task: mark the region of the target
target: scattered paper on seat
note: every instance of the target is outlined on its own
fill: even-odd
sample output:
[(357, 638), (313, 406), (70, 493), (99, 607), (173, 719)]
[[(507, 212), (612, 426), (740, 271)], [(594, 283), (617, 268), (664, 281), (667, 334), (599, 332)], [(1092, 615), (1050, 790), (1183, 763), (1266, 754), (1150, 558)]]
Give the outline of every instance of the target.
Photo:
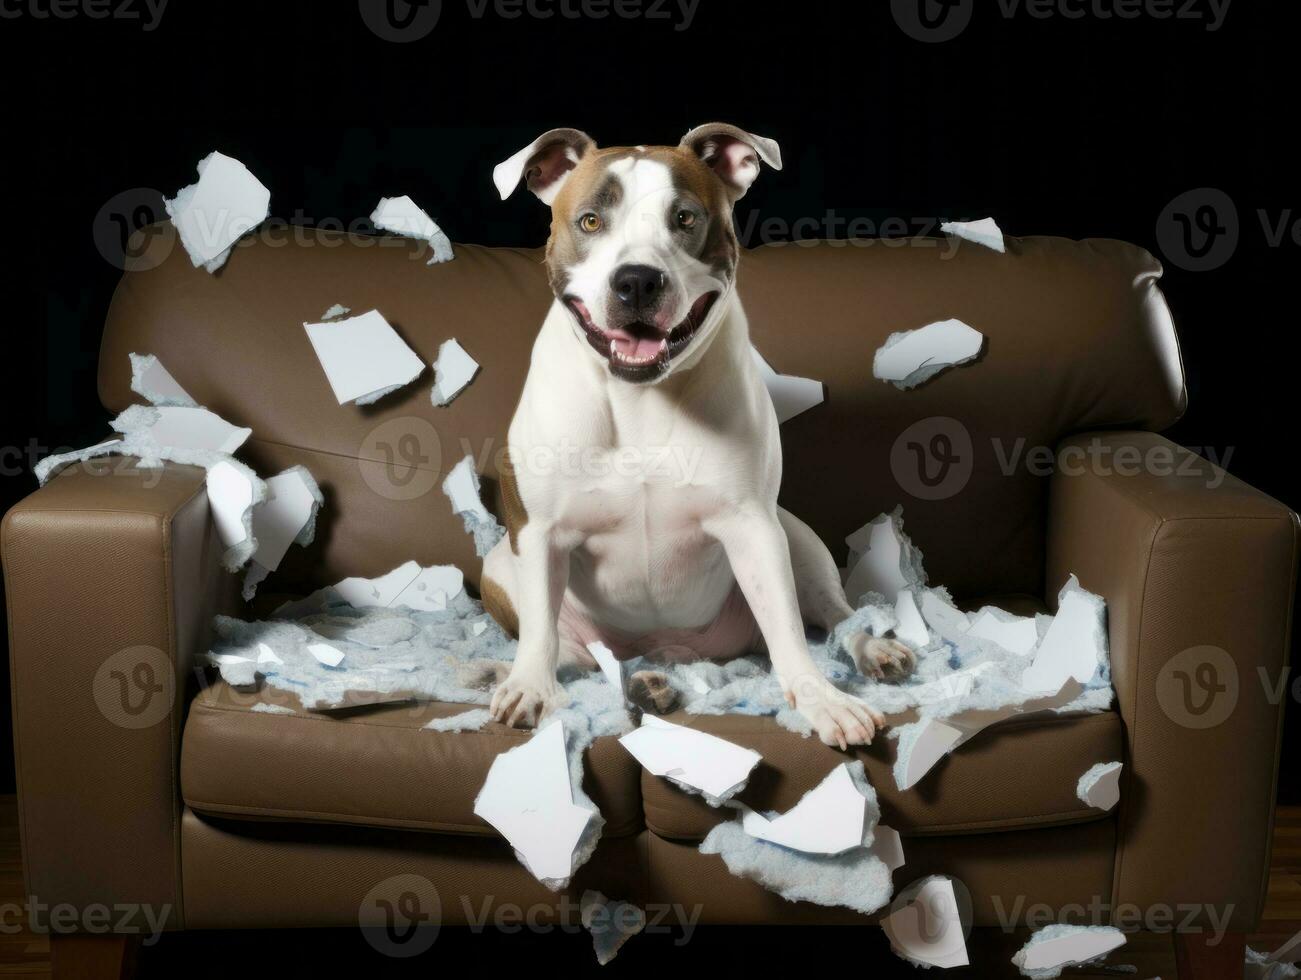
[(449, 261), (454, 257), (451, 241), (426, 212), (417, 205), (409, 195), (400, 197), (382, 198), (370, 218), (375, 227), (406, 237), (428, 241), (433, 253), (426, 265)]
[(921, 613), (927, 624), (949, 642), (957, 642), (968, 634), (971, 624), (969, 617), (950, 602), (944, 599), (936, 590), (925, 592), (921, 601)]
[(345, 654), (329, 644), (319, 643), (308, 644), (308, 651), (322, 664), (328, 667), (338, 667), (345, 658)]
[(194, 266), (203, 266), (210, 274), (223, 266), (238, 239), (262, 223), (268, 217), (270, 192), (240, 161), (215, 151), (198, 163), (199, 181), (180, 189), (174, 199), (165, 199), (164, 205)]
[(1119, 780), (1123, 766), (1121, 762), (1098, 763), (1081, 776), (1077, 784), (1077, 796), (1081, 801), (1094, 808), (1109, 811), (1118, 804), (1120, 796)]
[(743, 808), (742, 828), (751, 836), (804, 853), (834, 855), (862, 845), (867, 814), (867, 801), (857, 788), (846, 765), (839, 765), (818, 786), (806, 793), (795, 807), (783, 814), (769, 818), (747, 807)]
[(963, 925), (951, 879), (939, 876), (926, 879), (901, 893), (900, 900), (906, 903), (881, 920), (880, 924), (896, 955), (916, 965), (946, 969), (969, 965)]
[(474, 537), (476, 554), (480, 557), (486, 556), (506, 532), (484, 505), (481, 498), (479, 479), (474, 467), (473, 457), (467, 454), (450, 472), (441, 487), (451, 502), (453, 512), (462, 519), (466, 531)]
[(1001, 253), (1006, 253), (1006, 245), (1003, 233), (993, 218), (986, 218), (971, 222), (942, 222), (941, 232), (979, 244)]
[(468, 385), (478, 371), (480, 366), (454, 338), (446, 341), (440, 346), (438, 358), (433, 365), (435, 379), (431, 394), (432, 403), (436, 406), (446, 406)]
[(574, 852), (595, 812), (574, 804), (562, 722), (555, 719), (536, 732), (527, 742), (496, 757), (474, 805), (474, 813), (492, 825), (514, 848), (527, 869), (540, 881), (567, 881), (573, 873)]
[(849, 551), (848, 574), (845, 584), (845, 593), (851, 604), (867, 593), (874, 592), (884, 596), (887, 601), (894, 602), (900, 591), (919, 587), (926, 581), (915, 549), (901, 528), (901, 508), (892, 513), (880, 515), (845, 538)]
[(327, 609), (333, 605), (346, 604), (358, 609), (370, 607), (398, 608), (403, 607), (421, 611), (440, 611), (446, 608), (449, 600), (463, 591), (464, 577), (460, 569), (450, 565), (423, 567), (414, 561), (408, 561), (383, 575), (375, 578), (349, 577), (331, 586), (318, 590), (307, 597), (282, 604), (274, 613), (279, 618), (297, 618)]
[(652, 715), (644, 715), (639, 728), (621, 737), (620, 742), (646, 770), (657, 776), (664, 777), (702, 794), (708, 803), (716, 805), (730, 798), (744, 787), (752, 771), (762, 758), (758, 753), (707, 733), (665, 721)]
[(892, 333), (874, 357), (873, 373), (876, 378), (892, 383), (901, 390), (912, 389), (949, 368), (970, 362), (980, 354), (984, 341), (984, 335), (956, 318), (914, 329)]
[(894, 631), (897, 639), (915, 649), (919, 649), (928, 645), (930, 641), (929, 631), (919, 610), (912, 589), (901, 589), (895, 601), (896, 624)]
[(1039, 645), (1033, 662), (1023, 675), (1022, 684), (1028, 691), (1055, 691), (1070, 677), (1086, 684), (1106, 660), (1107, 642), (1105, 601), (1100, 597), (1083, 589), (1075, 576), (1071, 575), (1059, 594), (1058, 611)]
[(324, 498), (318, 485), (306, 467), (296, 466), (266, 480), (266, 498), (252, 511), (252, 534), (258, 544), (244, 582), (243, 595), (246, 601), (251, 600), (259, 583), (278, 567), (291, 544), (296, 543), (305, 546), (313, 540), (317, 515)]
[(926, 717), (916, 724), (905, 727), (905, 733), (900, 736), (894, 772), (896, 784), (900, 790), (910, 789), (945, 756), (986, 729), (1011, 718), (1055, 710), (1071, 703), (1083, 693), (1085, 686), (1076, 680), (1069, 678), (1055, 695), (1034, 697), (1024, 702), (988, 709), (969, 709), (944, 718)]
[(603, 893), (590, 889), (583, 892), (580, 901), (580, 916), (583, 924), (591, 934), (598, 964), (603, 966), (612, 961), (628, 939), (642, 931), (646, 923), (645, 911), (630, 903), (607, 899)]
[(425, 368), (424, 363), (377, 310), (372, 310), (360, 315), (317, 323), (303, 324), (338, 403), (370, 404), (413, 381)]
[(612, 686), (625, 695), (627, 691), (627, 680), (625, 663), (618, 660), (606, 644), (599, 641), (594, 641), (586, 645), (588, 650), (596, 661), (600, 670)]
[(1038, 980), (1051, 980), (1060, 976), (1065, 968), (1100, 962), (1105, 956), (1126, 944), (1126, 937), (1120, 930), (1109, 926), (1079, 926), (1056, 924), (1037, 930), (1011, 961), (1023, 975)]
[(198, 407), (196, 402), (175, 379), (157, 357), (151, 354), (142, 355), (133, 352), (129, 355), (132, 367), (131, 389), (156, 406)]
[(779, 423), (783, 423), (822, 403), (824, 399), (823, 383), (816, 380), (778, 373), (769, 365), (758, 351), (752, 345), (751, 354), (760, 376), (772, 399)]
[(889, 826), (878, 824), (874, 831), (874, 838), (869, 850), (872, 855), (883, 862), (891, 873), (904, 866), (905, 858), (900, 834)]
[(1039, 640), (1035, 620), (1031, 617), (1016, 616), (987, 606), (971, 619), (966, 635), (991, 641), (1012, 652), (1022, 655), (1030, 655)]

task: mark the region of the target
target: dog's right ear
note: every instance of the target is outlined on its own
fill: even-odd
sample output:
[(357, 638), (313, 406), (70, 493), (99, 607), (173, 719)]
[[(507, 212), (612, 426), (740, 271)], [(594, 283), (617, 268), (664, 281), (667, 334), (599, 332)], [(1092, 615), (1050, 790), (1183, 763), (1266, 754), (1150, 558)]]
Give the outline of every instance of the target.
[(493, 179), (502, 199), (507, 199), (523, 178), (531, 191), (544, 203), (550, 206), (569, 173), (586, 154), (595, 148), (595, 143), (587, 134), (575, 129), (560, 128), (548, 131), (494, 168)]

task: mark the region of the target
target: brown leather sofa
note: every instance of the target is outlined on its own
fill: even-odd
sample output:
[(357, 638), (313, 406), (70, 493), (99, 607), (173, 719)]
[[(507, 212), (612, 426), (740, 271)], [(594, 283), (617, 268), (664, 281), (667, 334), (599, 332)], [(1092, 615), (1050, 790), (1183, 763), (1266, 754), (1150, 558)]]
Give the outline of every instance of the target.
[[(1057, 911), (1081, 905), (1123, 926), (1206, 923), (1212, 906), (1234, 932), (1216, 948), (1205, 931), (1179, 934), (1184, 977), (1234, 955), (1260, 915), (1266, 882), (1282, 707), (1261, 682), (1287, 666), (1297, 521), (1291, 510), (1156, 434), (1177, 420), (1187, 401), (1178, 344), (1151, 255), (1121, 242), (1010, 239), (1008, 254), (935, 240), (769, 246), (745, 255), (738, 280), (758, 348), (779, 371), (825, 381), (827, 402), (784, 425), (784, 502), (840, 551), (845, 534), (898, 503), (932, 577), (965, 604), (1044, 610), (1070, 571), (1108, 600), (1116, 703), (1111, 713), (1011, 723), (968, 744), (908, 793), (894, 788), (890, 740), (858, 752), (907, 853), (895, 886), (935, 872), (956, 876), (971, 894), (976, 926), (1021, 924), (1038, 905)], [(464, 709), (452, 705), (388, 706), (327, 717), (305, 711), (278, 692), (238, 693), (195, 668), (214, 611), (238, 609), (236, 578), (221, 571), (201, 470), (173, 464), (152, 472), (113, 460), (67, 469), (8, 513), (3, 525), (21, 826), (27, 891), (46, 905), (148, 904), (174, 929), (356, 925), (365, 898), (394, 875), (419, 874), (437, 887), (443, 923), (460, 923), (485, 903), (554, 906), (562, 899), (537, 884), (471, 806), (493, 757), (528, 735), (496, 726), (460, 735), (421, 730), (430, 718)], [(133, 401), (127, 352), (155, 352), (200, 403), (255, 432), (240, 454), (265, 476), (299, 462), (313, 471), (327, 498), (314, 545), (292, 550), (252, 609), (346, 576), (381, 574), (404, 560), (458, 563), (476, 583), (480, 563), (438, 485), (449, 466), (470, 451), (490, 491), (535, 331), (550, 300), (539, 250), (458, 246), (454, 262), (429, 267), (419, 244), (316, 232), (264, 233), (240, 247), (216, 276), (194, 269), (168, 229), (155, 228), (135, 270), (123, 276), (108, 314), (98, 370), (101, 402), (115, 414)], [(696, 850), (720, 813), (647, 773), (611, 739), (589, 751), (587, 783), (607, 822), (601, 847), (572, 884), (647, 903), (698, 904), (704, 923), (861, 922), (854, 914), (784, 901)], [(337, 406), (301, 326), (335, 303), (382, 311), (427, 362), (455, 335), (484, 368), (450, 408), (430, 406), (428, 377), (371, 407)], [(765, 761), (742, 798), (758, 808), (787, 809), (845, 756), (763, 718), (676, 717), (760, 751)], [(872, 379), (872, 355), (890, 333), (955, 316), (988, 336), (983, 358), (907, 393)], [(1121, 802), (1113, 812), (1090, 810), (1076, 798), (1076, 779), (1095, 762), (1124, 760)], [(56, 964), (86, 972), (120, 945), (88, 928), (54, 933)], [(264, 700), (291, 707), (292, 715), (254, 710)]]

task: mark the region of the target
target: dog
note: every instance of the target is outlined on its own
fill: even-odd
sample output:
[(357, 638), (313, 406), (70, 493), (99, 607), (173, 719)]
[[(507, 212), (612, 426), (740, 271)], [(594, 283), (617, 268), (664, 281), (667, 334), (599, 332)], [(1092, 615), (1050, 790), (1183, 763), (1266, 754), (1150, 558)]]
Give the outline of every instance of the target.
[[(884, 723), (880, 712), (833, 686), (815, 666), (807, 646), (805, 623), (830, 631), (852, 614), (836, 564), (814, 531), (776, 504), (783, 470), (778, 419), (751, 355), (747, 319), (734, 289), (739, 252), (731, 212), (765, 165), (782, 168), (778, 144), (724, 123), (691, 129), (677, 146), (599, 147), (576, 129), (551, 129), (496, 167), (492, 176), (503, 201), (522, 183), (552, 210), (545, 264), (554, 298), (532, 348), (530, 368), (508, 435), (508, 464), (500, 477), (508, 533), (485, 558), (480, 592), (488, 612), (519, 641), (516, 660), (500, 676), (489, 707), (495, 719), (513, 726), (535, 724), (564, 701), (556, 671), (563, 667), (596, 668), (588, 643), (604, 641), (620, 659), (719, 660), (765, 649), (787, 700), (829, 746), (867, 745)], [(914, 653), (896, 640), (855, 633), (845, 644), (859, 671), (879, 678), (911, 670)]]

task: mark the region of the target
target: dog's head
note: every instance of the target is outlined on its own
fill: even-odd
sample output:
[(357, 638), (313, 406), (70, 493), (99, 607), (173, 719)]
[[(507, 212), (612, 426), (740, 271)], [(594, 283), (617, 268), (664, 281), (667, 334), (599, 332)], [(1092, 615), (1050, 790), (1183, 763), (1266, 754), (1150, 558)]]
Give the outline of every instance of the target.
[(523, 181), (553, 212), (546, 254), (551, 288), (573, 316), (574, 328), (617, 378), (638, 383), (659, 381), (687, 359), (688, 351), (705, 347), (720, 318), (718, 300), (732, 288), (739, 249), (732, 222), (732, 208), (758, 175), (760, 161), (780, 170), (780, 151), (776, 143), (726, 124), (709, 124), (689, 131), (678, 146), (646, 146), (599, 149), (587, 134), (569, 128), (546, 132), (494, 169), (494, 182), (504, 200)]

